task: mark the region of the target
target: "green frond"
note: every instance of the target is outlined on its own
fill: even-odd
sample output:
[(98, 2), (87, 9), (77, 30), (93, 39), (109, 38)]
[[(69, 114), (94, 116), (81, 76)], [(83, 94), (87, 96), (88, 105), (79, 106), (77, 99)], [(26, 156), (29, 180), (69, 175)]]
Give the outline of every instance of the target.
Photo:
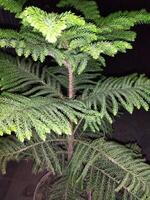
[[(15, 49), (16, 47), (16, 51), (19, 56), (24, 55), (26, 58), (31, 55), (34, 61), (40, 60), (40, 62), (43, 62), (45, 60), (46, 56), (50, 56), (55, 59), (56, 62), (61, 66), (65, 57), (63, 51), (60, 49), (59, 49), (51, 44), (49, 44), (42, 35), (42, 34), (32, 31), (31, 31), (30, 27), (23, 27), (20, 32), (20, 40), (16, 44)], [(21, 44), (22, 42), (20, 41), (23, 41), (23, 45)]]
[(68, 85), (67, 73), (67, 69), (62, 68), (64, 67), (59, 67), (57, 64), (53, 63), (51, 67), (48, 68), (48, 73), (53, 76), (54, 79), (59, 82), (60, 86), (61, 84), (63, 88), (67, 89)]
[[(78, 130), (77, 132), (78, 134), (82, 136), (80, 137), (83, 137), (89, 139), (89, 138), (94, 140), (95, 139), (102, 137), (106, 137), (105, 138), (112, 136), (114, 130), (112, 124), (110, 124), (108, 120), (106, 118), (102, 118), (104, 119), (101, 119), (101, 125), (100, 123), (98, 132), (91, 132), (91, 130), (90, 129), (86, 129), (84, 132), (82, 131), (81, 132), (80, 134)], [(114, 123), (114, 118), (113, 121)], [(81, 127), (81, 131), (82, 129)]]
[(118, 78), (109, 78), (100, 80), (95, 86), (95, 87), (89, 89), (85, 89), (83, 93), (83, 99), (86, 103), (88, 107), (93, 108), (101, 113), (101, 118), (105, 117), (111, 122), (112, 122), (111, 118), (111, 114), (116, 115), (117, 115), (120, 105), (130, 113), (132, 113), (134, 108), (134, 107), (138, 109), (143, 108), (147, 111), (149, 109), (150, 97), (150, 80), (144, 76), (142, 75), (138, 76), (135, 74), (129, 76)]
[(59, 7), (72, 7), (79, 11), (83, 14), (86, 19), (94, 21), (94, 22), (98, 22), (100, 20), (100, 16), (99, 9), (95, 1), (91, 0), (75, 0), (77, 1), (69, 0), (60, 0), (60, 2), (56, 5)]
[(82, 198), (82, 196), (80, 194), (81, 191), (73, 188), (67, 179), (67, 177), (63, 177), (61, 178), (57, 178), (59, 179), (55, 181), (54, 184), (50, 185), (47, 190), (47, 195), (46, 195), (48, 200), (61, 200), (59, 199), (64, 200), (83, 200), (86, 198)]
[(113, 31), (128, 30), (132, 27), (138, 24), (144, 23), (149, 23), (150, 21), (150, 15), (147, 11), (143, 9), (144, 10), (136, 11), (121, 11), (113, 13), (105, 17), (101, 18), (101, 20), (99, 22), (99, 26), (102, 30), (103, 31), (107, 33), (107, 32), (111, 33)]
[(45, 169), (52, 171), (54, 174), (56, 173), (60, 175), (62, 173), (61, 164), (59, 158), (59, 151), (61, 150), (58, 144), (59, 144), (63, 141), (61, 139), (57, 137), (53, 134), (52, 135), (48, 135), (46, 140), (44, 141), (35, 136), (29, 141), (27, 141), (24, 143), (18, 141), (18, 140), (11, 136), (6, 138), (0, 138), (0, 171), (4, 174), (6, 173), (7, 167), (8, 162), (12, 160), (17, 161), (19, 161), (23, 159), (31, 159), (33, 162), (33, 171), (37, 173), (38, 172), (42, 171)]
[(90, 85), (93, 89), (93, 87), (96, 83), (96, 79), (97, 80), (101, 78), (102, 78), (101, 72), (102, 73), (104, 67), (100, 60), (98, 61), (92, 60), (94, 59), (89, 59), (87, 65), (87, 66), (83, 72), (84, 73), (79, 74), (75, 74), (75, 81), (74, 79), (75, 90), (79, 92), (80, 91), (82, 91), (87, 88), (90, 88)]
[(0, 135), (3, 135), (5, 133), (10, 135), (13, 130), (20, 141), (24, 141), (25, 138), (29, 140), (32, 136), (33, 128), (34, 128), (41, 139), (45, 140), (47, 133), (53, 132), (59, 134), (59, 135), (63, 133), (68, 135), (71, 134), (71, 128), (70, 121), (76, 124), (78, 120), (82, 118), (84, 120), (87, 127), (89, 126), (93, 129), (98, 126), (100, 122), (100, 118), (99, 113), (87, 109), (85, 105), (79, 101), (75, 100), (61, 100), (53, 98), (39, 97), (27, 98), (20, 95), (16, 95), (8, 93), (2, 93), (0, 97), (0, 105), (1, 109), (0, 118)]
[(19, 36), (19, 33), (16, 31), (8, 29), (0, 29), (0, 47), (2, 48), (12, 46), (10, 47), (15, 47), (16, 41)]
[(71, 27), (69, 30), (65, 31), (61, 37), (62, 45), (63, 47), (63, 43), (64, 44), (68, 45), (68, 43), (70, 47), (73, 48), (78, 40), (83, 40), (84, 42), (84, 40), (88, 43), (95, 41), (99, 38), (98, 37), (96, 33), (98, 32), (98, 28), (93, 24), (86, 24), (83, 26), (81, 26), (77, 28), (78, 27)]
[(140, 154), (136, 154), (135, 152), (128, 148), (114, 142), (110, 142), (103, 139), (99, 139), (89, 143), (81, 140), (76, 140), (77, 145), (72, 159), (69, 166), (69, 172), (72, 182), (78, 184), (82, 181), (86, 183), (87, 187), (92, 191), (94, 200), (101, 199), (109, 200), (110, 199), (115, 199), (116, 194), (121, 190), (121, 194), (127, 195), (128, 199), (143, 200), (149, 199), (150, 193), (150, 169), (149, 165), (145, 163)]
[(109, 41), (120, 40), (131, 42), (135, 41), (136, 35), (136, 33), (132, 31), (116, 30), (118, 31), (112, 31), (109, 33), (108, 33), (101, 34), (101, 37), (104, 37), (102, 38)]
[(65, 58), (63, 51), (60, 50), (56, 48), (47, 42), (45, 40), (42, 36), (38, 33), (31, 32), (28, 28), (22, 28), (20, 32), (19, 33), (13, 30), (9, 30), (3, 29), (0, 30), (0, 47), (4, 48), (4, 47), (8, 48), (7, 47), (15, 48), (17, 55), (20, 56), (24, 55), (26, 58), (30, 56), (31, 55), (34, 61), (40, 60), (42, 62), (45, 60), (46, 56), (50, 56), (54, 58), (59, 65), (62, 65), (63, 61)]
[(61, 87), (58, 81), (53, 78), (46, 67), (46, 66), (42, 68), (39, 63), (34, 63), (30, 60), (20, 60), (11, 56), (6, 54), (0, 53), (0, 83), (1, 91), (7, 91), (13, 93), (17, 93), (22, 94), (25, 96), (32, 96), (36, 97), (37, 96), (48, 95), (50, 96), (62, 98)]
[(130, 143), (126, 144), (126, 147), (132, 149), (130, 150), (134, 150), (132, 151), (139, 154), (142, 153), (141, 148), (135, 143)]
[(82, 43), (80, 43), (79, 48), (80, 46), (81, 50), (92, 56), (94, 59), (98, 59), (102, 53), (103, 54), (110, 56), (113, 56), (119, 52), (126, 52), (126, 49), (132, 49), (132, 47), (129, 43), (125, 41), (121, 41), (107, 42), (103, 41), (105, 42), (92, 43), (94, 44), (87, 45), (87, 46)]
[(24, 4), (27, 0), (0, 0), (0, 6), (4, 9), (11, 12), (12, 13), (16, 13), (14, 14), (19, 13), (23, 10), (22, 9)]
[(26, 58), (30, 56), (31, 55), (34, 61), (40, 60), (42, 62), (45, 60), (46, 56), (50, 56), (55, 59), (55, 60), (61, 67), (63, 64), (64, 60), (69, 60), (72, 65), (74, 71), (76, 71), (80, 73), (86, 68), (87, 64), (89, 58), (88, 58), (87, 54), (81, 52), (78, 56), (73, 50), (73, 52), (61, 49), (60, 47), (60, 49), (45, 41), (45, 40), (42, 35), (38, 33), (32, 32), (27, 28), (23, 28), (19, 33), (15, 31), (4, 30), (0, 30), (0, 47), (4, 48), (5, 47), (10, 47), (15, 48), (17, 54), (20, 56), (24, 55)]

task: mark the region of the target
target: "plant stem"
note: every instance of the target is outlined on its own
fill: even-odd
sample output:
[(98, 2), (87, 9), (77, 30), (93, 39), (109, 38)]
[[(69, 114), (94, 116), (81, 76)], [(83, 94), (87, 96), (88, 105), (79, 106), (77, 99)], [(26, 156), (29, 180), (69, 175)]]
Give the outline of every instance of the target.
[(68, 98), (72, 99), (74, 96), (74, 77), (72, 67), (70, 63), (66, 61), (64, 61), (64, 64), (67, 69), (68, 73)]
[[(74, 77), (72, 67), (70, 63), (66, 61), (64, 61), (64, 64), (67, 69), (68, 73), (68, 98), (71, 99), (74, 97)], [(72, 130), (69, 137), (68, 135), (68, 145), (67, 149), (68, 155), (68, 160), (70, 160), (73, 154), (74, 142), (74, 135)], [(73, 128), (71, 124), (71, 129)]]
[(92, 200), (92, 193), (93, 192), (89, 191), (87, 193), (87, 200)]
[(37, 185), (34, 191), (33, 200), (37, 200), (37, 194), (40, 188), (44, 183), (45, 185), (45, 183), (49, 178), (52, 174), (53, 176), (52, 172), (48, 171), (50, 172), (48, 172), (44, 175), (42, 176)]
[(68, 137), (68, 149), (67, 147), (68, 155), (68, 160), (70, 160), (72, 158), (74, 145), (74, 135), (73, 134), (69, 136)]

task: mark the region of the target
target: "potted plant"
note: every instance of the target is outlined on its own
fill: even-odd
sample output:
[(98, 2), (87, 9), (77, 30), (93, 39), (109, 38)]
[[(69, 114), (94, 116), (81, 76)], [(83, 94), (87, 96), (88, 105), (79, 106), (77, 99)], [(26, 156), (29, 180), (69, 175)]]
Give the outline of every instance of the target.
[[(145, 162), (137, 145), (123, 145), (116, 142), (110, 136), (113, 120), (122, 108), (132, 113), (135, 108), (143, 108), (148, 112), (150, 99), (150, 80), (143, 75), (134, 74), (123, 77), (104, 77), (103, 72), (106, 56), (114, 56), (118, 53), (132, 48), (132, 43), (136, 37), (136, 33), (130, 29), (138, 23), (150, 23), (150, 14), (144, 10), (117, 12), (104, 17), (99, 14), (98, 7), (94, 1), (88, 1), (60, 0), (57, 6), (61, 8), (66, 8), (70, 11), (55, 13), (49, 13), (37, 7), (27, 5), (25, 0), (0, 0), (0, 6), (14, 14), (21, 24), (19, 30), (0, 29), (0, 48), (14, 48), (18, 56), (12, 56), (4, 52), (0, 54), (0, 135), (5, 137), (0, 137), (0, 169), (5, 174), (7, 163), (11, 160), (33, 159), (33, 172), (46, 171), (36, 188), (34, 196), (34, 200), (40, 187), (52, 174), (55, 178), (54, 184), (45, 185), (44, 190), (45, 199), (52, 200), (62, 199), (67, 200), (115, 200), (118, 194), (124, 200), (130, 199), (141, 200), (150, 199), (150, 166)], [(72, 6), (80, 15), (75, 14), (69, 10)]]

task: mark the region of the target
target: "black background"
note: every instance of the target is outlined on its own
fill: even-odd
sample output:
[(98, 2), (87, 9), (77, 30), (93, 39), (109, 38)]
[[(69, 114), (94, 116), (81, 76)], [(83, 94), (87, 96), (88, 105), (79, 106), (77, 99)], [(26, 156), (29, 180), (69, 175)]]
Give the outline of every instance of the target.
[[(129, 74), (137, 72), (138, 73), (144, 73), (150, 77), (150, 25), (139, 25), (134, 29), (137, 33), (137, 39), (133, 46), (133, 50), (128, 50), (126, 54), (119, 54), (113, 58), (107, 58), (107, 67), (105, 70), (105, 74), (111, 76), (120, 76)], [(31, 175), (31, 163), (22, 162), (19, 164), (11, 163), (8, 168), (8, 174), (4, 177), (0, 176), (0, 199), (5, 200), (32, 200), (32, 195), (36, 182), (41, 175), (37, 176)], [(114, 137), (118, 140), (122, 142), (137, 141), (140, 146), (142, 147), (143, 153), (150, 162), (150, 112), (146, 112), (142, 110), (138, 111), (136, 110), (132, 115), (125, 113), (119, 118), (117, 118), (114, 124)], [(150, 12), (150, 0), (101, 0), (97, 2), (99, 6), (101, 15), (105, 16), (112, 12), (120, 10), (138, 10), (144, 8)], [(57, 1), (53, 0), (36, 0), (34, 1), (29, 1), (29, 5), (30, 4), (43, 8), (44, 10), (51, 11), (56, 10), (55, 5)], [(12, 15), (9, 15), (5, 12), (1, 10), (0, 15), (0, 23), (1, 27), (18, 27), (18, 25), (15, 21)]]

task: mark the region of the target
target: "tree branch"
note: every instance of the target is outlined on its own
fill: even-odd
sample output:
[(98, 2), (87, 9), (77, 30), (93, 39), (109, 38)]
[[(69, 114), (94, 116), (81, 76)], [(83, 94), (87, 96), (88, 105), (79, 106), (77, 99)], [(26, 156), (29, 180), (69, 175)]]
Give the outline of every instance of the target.
[(52, 172), (48, 171), (45, 175), (42, 176), (37, 185), (34, 191), (33, 200), (37, 200), (37, 194), (40, 188), (44, 183), (45, 185), (45, 183), (49, 178), (52, 174), (53, 176)]

